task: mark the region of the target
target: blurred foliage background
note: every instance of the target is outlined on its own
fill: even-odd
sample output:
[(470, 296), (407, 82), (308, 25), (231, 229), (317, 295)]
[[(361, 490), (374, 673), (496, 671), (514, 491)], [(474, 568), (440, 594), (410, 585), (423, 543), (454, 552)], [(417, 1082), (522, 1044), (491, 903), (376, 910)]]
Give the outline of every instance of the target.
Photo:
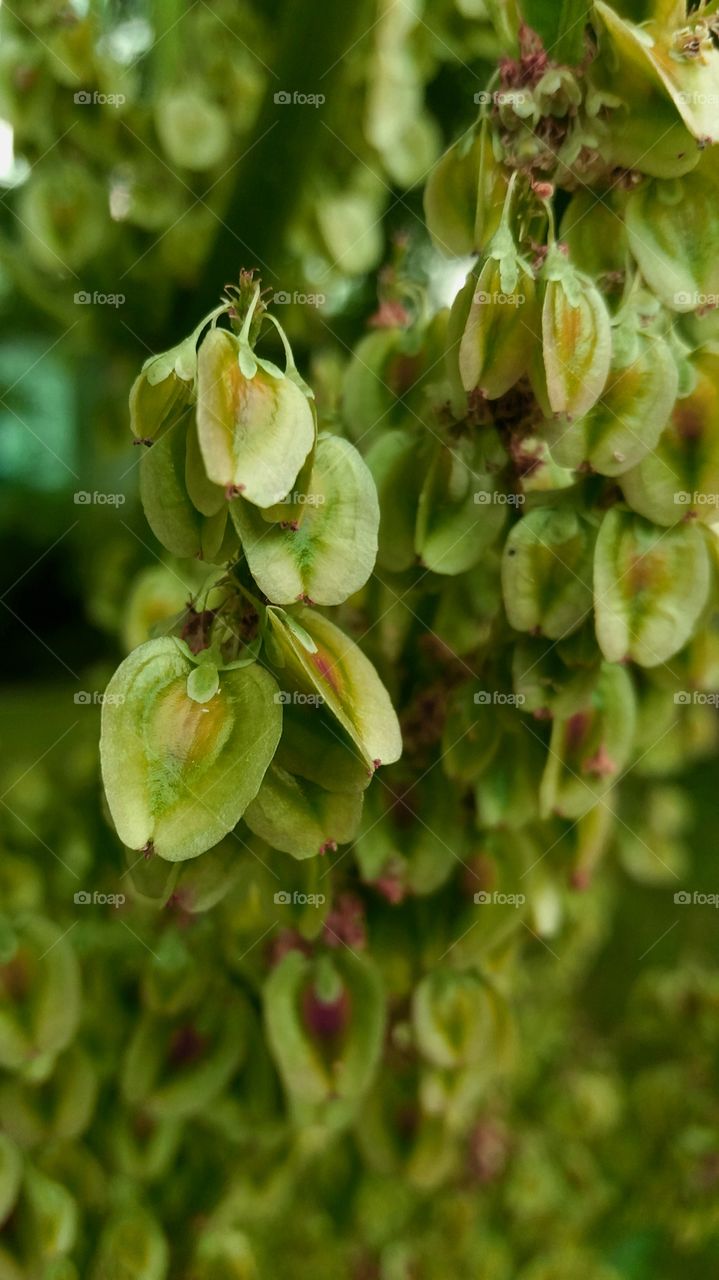
[[(320, 1116), (293, 1130), (258, 1025), (257, 989), (265, 962), (260, 870), (247, 853), (235, 855), (219, 916), (149, 906), (76, 908), (77, 890), (118, 892), (124, 857), (103, 813), (98, 771), (99, 694), (124, 651), (144, 637), (157, 593), (161, 611), (174, 591), (178, 610), (193, 582), (158, 552), (140, 512), (126, 395), (142, 360), (188, 333), (241, 268), (256, 268), (279, 300), (296, 355), (331, 420), (344, 363), (381, 301), (382, 271), (400, 255), (438, 305), (450, 301), (464, 270), (435, 256), (422, 225), (421, 185), (442, 149), (467, 125), (499, 52), (500, 0), (348, 0), (327, 7), (309, 0), (3, 1), (0, 10), (0, 451), (4, 684), (0, 700), (1, 779), (0, 964), (10, 959), (12, 930), (30, 931), (29, 972), (3, 969), (3, 1000), (39, 983), (25, 1031), (47, 1018), (33, 1070), (19, 1075), (0, 1006), (0, 1207), (0, 1277), (290, 1277), (431, 1280), (472, 1275), (477, 1280), (647, 1280), (712, 1276), (719, 1265), (719, 1174), (717, 914), (710, 908), (681, 909), (672, 899), (678, 882), (714, 894), (715, 757), (684, 769), (681, 754), (638, 839), (627, 828), (587, 894), (571, 888), (543, 905), (563, 918), (549, 943), (518, 927), (508, 931), (497, 962), (509, 984), (512, 1028), (493, 1037), (470, 1075), (481, 1096), (481, 1120), (464, 1130), (461, 1103), (450, 1153), (439, 1119), (418, 1130), (412, 1115), (416, 1067), (403, 1053), (401, 1028), (409, 1013), (398, 1000), (397, 1033), (356, 1138)], [(369, 946), (387, 964), (420, 972), (434, 924), (421, 900), (398, 912), (377, 894)], [(141, 1024), (149, 1038), (170, 1025), (182, 1096), (134, 1074), (126, 1050)], [(188, 1008), (207, 1011), (205, 1075), (193, 1077), (194, 1047), (181, 1039)], [(438, 1117), (464, 1086), (437, 1073), (424, 1084)], [(236, 1044), (222, 1038), (236, 1001)], [(663, 848), (664, 875), (647, 846)]]

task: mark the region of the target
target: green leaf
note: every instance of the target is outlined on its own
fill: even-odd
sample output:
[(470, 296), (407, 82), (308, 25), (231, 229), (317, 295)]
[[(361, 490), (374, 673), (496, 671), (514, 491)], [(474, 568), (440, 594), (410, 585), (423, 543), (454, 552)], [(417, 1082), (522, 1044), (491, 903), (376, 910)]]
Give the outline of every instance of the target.
[(239, 340), (222, 329), (212, 329), (199, 349), (197, 423), (200, 447), (209, 479), (224, 488), (234, 487), (249, 501), (261, 507), (268, 507), (281, 500), (290, 490), (314, 442), (315, 424), (310, 402), (293, 380), (284, 376), (278, 379), (260, 369), (250, 378), (239, 369)]
[(314, 465), (298, 527), (268, 526), (260, 513), (241, 500), (232, 503), (230, 509), (252, 574), (259, 587), (270, 600), (283, 605), (305, 600), (324, 605), (339, 604), (364, 585), (372, 570), (376, 558), (379, 509), (372, 476), (356, 449), (346, 440), (323, 433), (318, 440)]
[(150, 849), (171, 862), (194, 857), (220, 841), (234, 827), (257, 792), (280, 738), (282, 713), (274, 680), (258, 665), (221, 674), (218, 692), (204, 705), (187, 696), (187, 677), (203, 668), (194, 666), (169, 637), (144, 643), (123, 662), (108, 685), (103, 706), (101, 748), (102, 773), (109, 807), (121, 841), (136, 850)]
[(307, 632), (316, 646), (315, 652), (308, 652), (288, 626), (283, 611), (270, 607), (268, 613), (271, 632), (285, 660), (283, 682), (291, 676), (304, 691), (320, 696), (323, 703), (358, 747), (368, 764), (374, 767), (399, 759), (402, 746), (398, 720), (388, 694), (371, 663), (357, 646), (342, 631), (326, 618), (307, 608), (297, 609), (293, 615)]
[(274, 848), (300, 859), (309, 858), (351, 841), (357, 832), (362, 812), (362, 793), (356, 790), (347, 792), (329, 791), (314, 783), (292, 774), (273, 761), (268, 770), (258, 793), (245, 812), (244, 820), (252, 831)]
[(707, 598), (710, 582), (710, 567), (707, 547), (699, 529), (687, 524), (664, 530), (629, 512), (614, 508), (605, 514), (596, 544), (594, 579), (596, 634), (601, 649), (608, 662), (620, 662), (630, 658), (643, 667), (653, 667), (665, 662), (690, 639)]

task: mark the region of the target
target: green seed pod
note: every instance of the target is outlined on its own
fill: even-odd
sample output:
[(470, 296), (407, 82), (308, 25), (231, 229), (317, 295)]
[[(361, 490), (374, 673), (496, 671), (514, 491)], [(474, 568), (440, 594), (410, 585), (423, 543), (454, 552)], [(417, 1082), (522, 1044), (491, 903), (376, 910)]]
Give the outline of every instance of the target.
[(198, 353), (197, 418), (199, 441), (207, 477), (216, 484), (239, 491), (243, 497), (261, 507), (268, 507), (281, 500), (291, 489), (315, 439), (314, 417), (307, 396), (288, 374), (272, 373), (254, 363), (254, 369), (245, 362), (249, 377), (239, 365), (245, 351), (239, 338), (221, 329), (211, 329), (203, 342)]
[(514, 525), (505, 544), (502, 565), (502, 578), (505, 608), (510, 625), (519, 631), (528, 631), (554, 639), (561, 638), (577, 628), (592, 609), (592, 567), (595, 533), (591, 525), (571, 508), (538, 508), (530, 512)]
[(238, 883), (243, 868), (238, 860), (238, 845), (234, 837), (230, 836), (208, 851), (201, 858), (182, 864), (172, 888), (173, 900), (181, 905), (182, 910), (194, 915), (209, 911), (226, 897)]
[(556, 719), (553, 726), (549, 750), (540, 786), (540, 802), (542, 818), (548, 818), (555, 814), (565, 818), (578, 819), (591, 810), (612, 787), (629, 761), (634, 742), (636, 723), (636, 699), (631, 678), (625, 668), (604, 664), (590, 700), (582, 709), (565, 720)]
[(222, 509), (225, 503), (225, 492), (222, 487), (213, 483), (207, 476), (200, 448), (196, 422), (192, 419), (187, 425), (185, 472), (185, 486), (189, 497), (194, 507), (203, 515), (207, 517), (216, 516)]
[(704, 306), (716, 306), (719, 301), (719, 175), (712, 156), (712, 164), (705, 162), (680, 181), (647, 180), (629, 196), (626, 211), (626, 223), (631, 250), (645, 279), (667, 308), (675, 312), (689, 313), (699, 311)]
[(144, 452), (140, 464), (140, 494), (146, 519), (156, 537), (171, 553), (184, 559), (202, 555), (202, 520), (188, 496), (185, 480), (185, 469), (188, 423), (186, 418), (165, 428), (149, 449)]
[(108, 231), (107, 196), (102, 185), (82, 163), (66, 163), (55, 165), (51, 163), (35, 169), (20, 191), (17, 216), (24, 246), (30, 260), (44, 271), (58, 275), (73, 273), (99, 256)]
[(467, 392), (477, 388), (490, 400), (499, 398), (511, 388), (528, 369), (536, 324), (536, 287), (530, 268), (518, 255), (508, 229), (502, 227), (495, 235), (488, 248), (488, 256), (480, 272), (459, 350), (459, 364), (462, 384)]
[(260, 1280), (250, 1240), (241, 1230), (224, 1228), (226, 1229), (209, 1231), (203, 1233), (192, 1263), (192, 1280)]
[(629, 317), (627, 323), (614, 328), (612, 361), (607, 383), (599, 399), (585, 415), (575, 422), (548, 423), (546, 429), (553, 459), (562, 467), (577, 468), (586, 463), (595, 471), (603, 475), (615, 476), (627, 471), (654, 448), (668, 420), (678, 392), (678, 377), (676, 364), (669, 346), (660, 336), (638, 330), (635, 317)]
[[(591, 625), (591, 657), (575, 665), (563, 651), (564, 646), (542, 639), (524, 639), (514, 646), (512, 665), (514, 691), (522, 700), (522, 709), (528, 713), (548, 713), (554, 718), (567, 719), (589, 702), (599, 674), (599, 659), (593, 629)], [(573, 636), (581, 636), (582, 632), (574, 631)]]
[(283, 730), (274, 762), (290, 773), (315, 783), (329, 791), (346, 792), (367, 790), (371, 777), (371, 771), (356, 746), (332, 716), (320, 705), (297, 703), (288, 696), (283, 707)]
[(0, 1133), (0, 1223), (4, 1223), (10, 1214), (16, 1202), (20, 1188), (23, 1170), (23, 1160), (19, 1150), (6, 1134)]
[(477, 780), (495, 753), (500, 743), (507, 718), (507, 706), (484, 698), (485, 691), (477, 690), (477, 681), (469, 681), (463, 683), (453, 690), (448, 702), (442, 740), (442, 767), (447, 777), (459, 782), (471, 783)]
[(622, 220), (625, 195), (614, 187), (599, 197), (593, 190), (581, 189), (574, 193), (562, 217), (559, 235), (560, 241), (568, 246), (570, 257), (579, 270), (594, 278), (623, 275), (626, 267), (628, 241)]
[(325, 955), (312, 962), (296, 950), (289, 952), (271, 974), (265, 986), (265, 1017), (270, 1047), (288, 1093), (298, 1101), (318, 1105), (331, 1099), (358, 1101), (367, 1090), (376, 1071), (381, 1048), (385, 1017), (382, 985), (374, 967), (348, 950), (339, 949), (330, 960)]
[(200, 92), (191, 88), (182, 88), (164, 94), (157, 99), (155, 109), (155, 124), (162, 147), (172, 165), (200, 172), (215, 167), (221, 163), (229, 148), (231, 137), (229, 122), (224, 111)]
[(412, 1016), (415, 1035), (420, 1053), (435, 1066), (449, 1070), (477, 1065), (492, 1051), (496, 1034), (498, 996), (477, 974), (456, 972), (448, 969), (438, 969), (424, 978), (416, 988), (413, 997)]
[(505, 726), (506, 730), (495, 752), (475, 785), (475, 799), (478, 827), (483, 828), (507, 828), (514, 832), (538, 817), (537, 782), (545, 763), (546, 751), (538, 732), (517, 717)]
[(417, 505), (425, 471), (425, 461), (419, 436), (411, 430), (394, 429), (379, 437), (369, 449), (366, 460), (376, 486), (380, 512), (378, 539), (377, 564), (382, 569), (393, 573), (403, 572), (415, 563), (415, 550), (414, 546)]
[(358, 647), (342, 631), (326, 618), (307, 608), (295, 609), (292, 614), (271, 606), (267, 612), (271, 635), (284, 662), (282, 676), (295, 680), (302, 690), (321, 699), (320, 705), (324, 705), (360, 750), (368, 765), (375, 767), (398, 760), (401, 752), (401, 736), (397, 718), (389, 697), (373, 666)]
[(711, 525), (716, 522), (719, 503), (719, 440), (716, 427), (719, 420), (719, 355), (707, 352), (695, 362), (696, 386), (689, 395), (677, 401), (670, 423), (665, 429), (654, 451), (622, 477), (622, 490), (629, 505), (640, 514), (660, 525), (674, 524), (681, 520), (698, 519)]
[[(692, 96), (686, 89), (696, 73), (682, 60), (673, 63), (671, 37), (658, 30), (656, 24), (638, 26), (622, 17), (602, 0), (595, 0), (594, 10), (601, 21), (599, 36), (600, 58), (592, 67), (591, 81), (605, 90), (614, 91), (623, 105), (612, 117), (603, 139), (603, 152), (608, 165), (668, 178), (686, 174), (697, 164), (700, 154), (695, 139), (710, 137), (716, 130), (716, 123), (710, 119), (712, 108), (697, 111), (691, 104)], [(694, 95), (695, 101), (710, 99), (713, 75), (702, 78), (700, 69), (700, 93)]]
[(196, 669), (171, 637), (150, 641), (129, 655), (109, 682), (103, 706), (101, 748), (102, 772), (108, 802), (120, 839), (132, 849), (151, 850), (172, 862), (194, 857), (218, 842), (232, 830), (256, 794), (279, 741), (282, 717), (274, 680), (258, 665), (222, 672), (217, 693), (203, 704), (188, 696), (188, 679)]
[(131, 389), (129, 399), (130, 426), (137, 440), (153, 440), (162, 428), (171, 426), (182, 418), (193, 399), (196, 370), (195, 334), (169, 351), (149, 358), (144, 364)]
[(281, 604), (292, 604), (299, 600), (324, 605), (340, 604), (365, 584), (376, 562), (379, 508), (371, 474), (357, 450), (348, 442), (336, 436), (321, 434), (318, 439), (314, 465), (298, 527), (279, 525), (268, 527), (261, 514), (241, 499), (232, 503), (230, 510), (254, 579), (269, 600)]
[(66, 930), (38, 916), (33, 916), (15, 930), (17, 940), (11, 956), (0, 965), (0, 1065), (8, 1070), (28, 1073), (36, 1065), (40, 1067), (67, 1047), (75, 1035), (80, 1015), (80, 969), (72, 946), (65, 936)]
[(205, 995), (194, 1009), (184, 1009), (172, 1020), (153, 1013), (144, 1013), (137, 1022), (126, 1051), (121, 1073), (122, 1095), (131, 1107), (141, 1107), (148, 1115), (159, 1120), (195, 1115), (207, 1109), (225, 1088), (246, 1054), (248, 1014), (244, 998), (235, 992), (223, 988), (212, 1001)]
[(541, 322), (543, 367), (535, 360), (530, 366), (530, 375), (540, 404), (548, 404), (551, 411), (574, 419), (588, 412), (602, 394), (609, 372), (611, 353), (610, 317), (604, 300), (591, 279), (576, 269), (556, 243), (550, 247), (542, 272), (544, 287)]
[(46, 1263), (71, 1251), (75, 1243), (78, 1229), (78, 1206), (69, 1191), (57, 1182), (35, 1169), (27, 1168), (23, 1181), (23, 1190), (20, 1205), (20, 1235), (26, 1239), (28, 1251), (41, 1263)]
[(297, 859), (310, 858), (353, 840), (359, 826), (362, 810), (362, 793), (358, 791), (343, 792), (325, 790), (322, 786), (291, 774), (273, 761), (268, 770), (258, 793), (245, 812), (244, 820), (252, 831), (273, 848), (290, 854)]
[(99, 1245), (90, 1270), (90, 1280), (167, 1280), (170, 1258), (168, 1243), (157, 1221), (146, 1211), (138, 1207), (131, 1207), (116, 1215), (104, 1226)]
[(81, 1135), (87, 1128), (92, 1118), (98, 1090), (97, 1072), (88, 1054), (74, 1044), (57, 1059), (51, 1076), (42, 1082), (29, 1084), (16, 1078), (0, 1086), (0, 1122), (6, 1133), (24, 1150), (57, 1141), (70, 1141)]
[(605, 514), (596, 544), (594, 578), (596, 634), (601, 649), (608, 662), (620, 662), (630, 658), (641, 666), (653, 667), (665, 662), (689, 640), (706, 601), (710, 583), (710, 566), (706, 543), (697, 527), (685, 524), (666, 531), (629, 512), (615, 508)]
[(466, 436), (447, 444), (438, 443), (420, 494), (415, 531), (415, 549), (423, 564), (434, 572), (453, 575), (463, 573), (481, 559), (498, 536), (506, 519), (507, 502), (497, 501), (502, 495), (497, 482), (497, 473), (506, 463), (506, 454), (495, 432), (487, 430), (473, 438)]
[(448, 149), (433, 168), (425, 187), (424, 210), (427, 227), (437, 249), (442, 253), (461, 257), (483, 249), (499, 226), (507, 188), (506, 172), (495, 157), (488, 124), (484, 121), (480, 128), (467, 133)]

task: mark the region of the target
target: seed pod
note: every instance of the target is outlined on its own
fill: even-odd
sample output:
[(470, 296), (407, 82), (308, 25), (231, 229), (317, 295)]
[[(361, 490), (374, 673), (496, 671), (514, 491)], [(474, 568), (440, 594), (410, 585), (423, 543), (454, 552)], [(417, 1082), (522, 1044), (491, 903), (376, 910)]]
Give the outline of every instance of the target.
[(719, 437), (716, 430), (719, 417), (719, 355), (705, 352), (695, 362), (696, 384), (692, 393), (676, 402), (672, 417), (653, 452), (622, 477), (622, 488), (629, 507), (658, 524), (667, 525), (690, 519), (698, 519), (709, 524), (717, 522), (719, 502)]
[(415, 989), (412, 1008), (413, 1026), (420, 1054), (435, 1066), (448, 1070), (478, 1065), (493, 1047), (496, 1036), (499, 996), (478, 974), (460, 973), (447, 969), (437, 969), (423, 979)]
[[(34, 167), (29, 179), (20, 188), (17, 214), (18, 230), (22, 236), (23, 247), (30, 261), (46, 272), (65, 277), (101, 257), (108, 231), (107, 192), (102, 184), (83, 161), (57, 163), (50, 159), (40, 167)], [(90, 301), (85, 296), (80, 301)]]
[(0, 964), (3, 998), (0, 1008), (0, 1065), (7, 1070), (30, 1074), (35, 1066), (46, 1065), (72, 1042), (80, 1017), (80, 970), (73, 947), (65, 937), (66, 930), (39, 916), (32, 916), (21, 926), (16, 926), (12, 953)]
[(540, 787), (541, 816), (546, 819), (555, 814), (565, 818), (577, 819), (588, 812), (611, 788), (629, 761), (634, 742), (636, 723), (636, 699), (631, 678), (625, 668), (604, 664), (591, 700), (581, 709), (565, 720), (555, 719), (548, 753)]
[(79, 1216), (77, 1203), (68, 1190), (58, 1182), (33, 1168), (28, 1168), (24, 1175), (22, 1196), (19, 1209), (20, 1225), (20, 1235), (26, 1238), (29, 1251), (42, 1263), (51, 1264), (52, 1260), (68, 1253), (74, 1248), (77, 1236)]
[(506, 519), (507, 503), (494, 500), (501, 496), (496, 474), (506, 463), (506, 454), (495, 432), (487, 430), (473, 438), (466, 436), (447, 444), (441, 443), (435, 447), (435, 456), (428, 469), (419, 499), (415, 536), (415, 550), (424, 565), (435, 572), (452, 575), (462, 573), (479, 561), (498, 536)]
[(397, 760), (401, 752), (401, 736), (398, 721), (389, 697), (373, 666), (358, 647), (342, 631), (326, 618), (307, 608), (295, 609), (291, 614), (271, 606), (267, 612), (271, 636), (284, 663), (282, 678), (296, 681), (300, 689), (320, 698), (321, 702), (336, 719), (359, 749), (367, 763), (374, 768)]
[[(523, 639), (514, 647), (512, 663), (514, 692), (522, 699), (521, 707), (527, 713), (549, 713), (552, 718), (567, 719), (589, 703), (598, 678), (600, 656), (597, 651), (593, 625), (589, 623), (584, 631), (591, 632), (591, 656), (580, 663), (573, 663), (565, 651), (568, 647), (541, 639)], [(584, 632), (574, 631), (572, 638), (581, 638)]]
[(530, 512), (515, 524), (505, 544), (502, 566), (502, 578), (505, 608), (510, 625), (519, 631), (528, 631), (557, 639), (576, 629), (592, 610), (592, 565), (595, 535), (592, 526), (571, 508), (538, 508)]
[(706, 161), (680, 181), (648, 180), (632, 192), (627, 203), (626, 222), (631, 250), (645, 279), (667, 308), (675, 312), (689, 313), (698, 311), (708, 300), (715, 305), (719, 299), (719, 175), (712, 157), (712, 168)]
[(127, 657), (109, 683), (103, 706), (101, 748), (102, 772), (108, 802), (120, 839), (132, 849), (151, 850), (172, 862), (194, 857), (217, 843), (232, 830), (255, 795), (275, 751), (281, 733), (281, 708), (275, 696), (277, 688), (269, 674), (257, 665), (222, 672), (217, 693), (203, 704), (188, 694), (188, 679), (196, 669), (171, 637), (147, 642)]
[(523, 269), (517, 274), (515, 286), (508, 292), (501, 262), (489, 257), (481, 269), (460, 348), (460, 371), (464, 388), (468, 391), (477, 388), (491, 401), (505, 394), (527, 370), (535, 328), (535, 282), (528, 270)]
[(477, 689), (477, 681), (469, 681), (461, 684), (451, 693), (448, 703), (442, 739), (442, 768), (447, 777), (455, 781), (469, 783), (476, 781), (498, 749), (507, 719), (507, 707), (493, 701), (486, 691)]
[(187, 418), (166, 427), (151, 447), (144, 452), (140, 464), (140, 494), (146, 519), (156, 537), (172, 554), (185, 558), (200, 556), (202, 552), (202, 520), (189, 498), (185, 482), (185, 465), (188, 423)]
[(225, 490), (208, 479), (200, 449), (196, 421), (190, 420), (187, 427), (185, 470), (185, 486), (189, 497), (194, 507), (205, 517), (214, 517), (221, 511), (226, 501)]
[(450, 256), (463, 256), (482, 249), (489, 241), (499, 225), (507, 189), (505, 171), (495, 158), (488, 124), (484, 121), (479, 129), (464, 135), (447, 150), (434, 167), (426, 184), (424, 196), (425, 218), (430, 235), (439, 251)]
[(599, 196), (592, 190), (582, 188), (574, 193), (562, 217), (559, 235), (560, 241), (567, 245), (571, 259), (578, 269), (595, 279), (614, 275), (623, 276), (626, 268), (628, 241), (622, 218), (626, 196), (614, 186)]
[(163, 427), (169, 427), (179, 420), (193, 400), (196, 371), (195, 334), (167, 352), (149, 358), (144, 364), (131, 389), (129, 399), (130, 426), (137, 440), (154, 439)]
[(538, 817), (537, 797), (537, 779), (543, 769), (546, 756), (544, 745), (536, 731), (517, 716), (514, 721), (506, 724), (507, 731), (501, 739), (497, 749), (475, 785), (475, 800), (478, 827), (483, 828), (507, 828), (515, 832)]
[(691, 636), (707, 598), (710, 582), (710, 566), (706, 543), (695, 525), (679, 525), (669, 530), (661, 530), (641, 517), (615, 507), (605, 514), (596, 544), (594, 571), (595, 617), (597, 640), (608, 662), (621, 662), (629, 658), (645, 667), (653, 667), (665, 662), (684, 645)]
[(334, 953), (330, 965), (326, 955), (313, 962), (296, 950), (289, 952), (271, 974), (265, 986), (265, 1014), (269, 1043), (286, 1089), (298, 1101), (319, 1105), (331, 1098), (358, 1101), (370, 1085), (378, 1064), (385, 1021), (384, 1000), (380, 978), (374, 967), (348, 950), (340, 949)]
[[(654, 24), (638, 26), (622, 17), (602, 0), (595, 0), (594, 11), (601, 21), (599, 33), (600, 58), (592, 66), (591, 79), (594, 84), (619, 96), (623, 106), (613, 116), (603, 140), (603, 155), (609, 165), (667, 178), (687, 174), (698, 162), (700, 153), (695, 140), (710, 137), (716, 132), (716, 121), (711, 119), (711, 107), (697, 110), (691, 103), (692, 95), (683, 89), (697, 74), (683, 62), (675, 62), (671, 49), (671, 39)], [(694, 94), (695, 102), (705, 98), (710, 103), (713, 75), (703, 77), (699, 74), (700, 93)]]
[(19, 1192), (22, 1178), (23, 1164), (21, 1153), (15, 1145), (6, 1134), (0, 1132), (0, 1222), (4, 1223), (9, 1216), (16, 1202)]
[(268, 526), (260, 513), (241, 499), (232, 503), (230, 509), (252, 576), (269, 600), (283, 605), (308, 600), (321, 605), (338, 605), (364, 585), (374, 566), (377, 550), (379, 507), (371, 473), (357, 451), (348, 441), (323, 433), (318, 440), (314, 465), (298, 527)]
[(89, 1275), (91, 1280), (107, 1280), (127, 1276), (129, 1280), (163, 1280), (167, 1278), (170, 1259), (168, 1243), (156, 1219), (143, 1209), (131, 1207), (121, 1212), (116, 1213), (104, 1227)]
[(191, 1272), (193, 1280), (260, 1280), (251, 1243), (247, 1235), (239, 1229), (224, 1227), (220, 1229), (203, 1230), (198, 1246), (193, 1258)]
[(179, 88), (161, 95), (156, 99), (155, 122), (162, 148), (173, 166), (199, 172), (212, 168), (221, 163), (229, 148), (231, 137), (229, 122), (225, 113), (217, 104), (192, 88)]
[(178, 1118), (196, 1115), (212, 1104), (225, 1088), (247, 1053), (248, 1013), (244, 997), (230, 989), (217, 990), (213, 1001), (204, 993), (195, 1006), (182, 1009), (172, 1018), (149, 1012), (143, 1013), (136, 1024), (122, 1063), (121, 1084), (123, 1097), (131, 1107), (140, 1107), (154, 1119)]
[(296, 703), (288, 695), (283, 707), (283, 730), (274, 762), (290, 773), (315, 783), (332, 792), (362, 792), (368, 787), (371, 776), (364, 759), (353, 742), (330, 714), (321, 706)]
[(201, 345), (198, 356), (197, 417), (199, 441), (207, 475), (215, 484), (241, 492), (244, 498), (262, 507), (270, 506), (289, 492), (314, 442), (315, 428), (313, 414), (307, 397), (294, 380), (286, 375), (277, 376), (256, 365), (253, 375), (247, 377), (238, 364), (243, 349), (238, 338), (221, 329), (211, 329)]
[(291, 774), (274, 762), (268, 770), (258, 793), (245, 812), (244, 820), (252, 831), (273, 848), (289, 854), (298, 859), (309, 858), (352, 840), (357, 833), (362, 811), (362, 793), (358, 791), (344, 792), (325, 790), (322, 786)]
[(377, 491), (380, 510), (378, 538), (377, 566), (390, 572), (402, 572), (415, 563), (415, 529), (417, 506), (425, 471), (425, 459), (420, 437), (411, 430), (394, 429), (377, 439), (367, 453), (367, 464), (372, 474)]
[(551, 411), (575, 419), (588, 412), (602, 393), (608, 377), (611, 355), (611, 334), (609, 314), (605, 302), (591, 279), (575, 269), (556, 244), (549, 249), (543, 269), (544, 290), (541, 321), (543, 367), (534, 362), (530, 366), (530, 375), (540, 404), (548, 403)]
[(609, 378), (600, 398), (585, 415), (575, 422), (547, 423), (546, 430), (552, 457), (560, 466), (576, 468), (587, 462), (599, 474), (612, 476), (621, 475), (654, 449), (669, 418), (678, 392), (678, 376), (676, 364), (669, 346), (660, 336), (634, 328), (631, 323), (613, 330), (613, 352)]

